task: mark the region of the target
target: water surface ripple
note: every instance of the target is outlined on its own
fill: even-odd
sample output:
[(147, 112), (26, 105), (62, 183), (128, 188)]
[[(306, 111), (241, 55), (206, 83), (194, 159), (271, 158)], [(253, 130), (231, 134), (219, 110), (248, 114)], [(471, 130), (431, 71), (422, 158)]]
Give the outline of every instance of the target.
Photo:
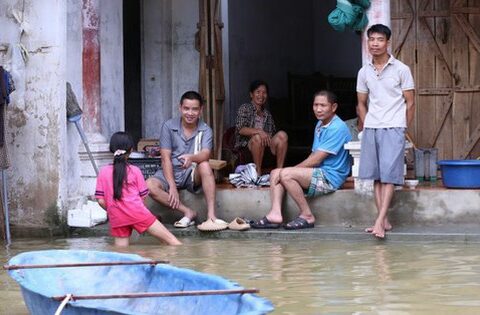
[[(218, 239), (183, 239), (185, 245), (178, 247), (161, 246), (153, 239), (141, 236), (127, 251), (152, 259), (167, 259), (174, 265), (220, 275), (239, 283), (244, 287), (261, 289), (260, 294), (273, 302), (276, 308), (274, 314), (447, 314), (451, 313), (468, 314), (480, 314), (480, 244), (469, 244), (428, 242), (406, 243), (397, 242), (391, 243), (349, 241), (281, 241), (265, 239)], [(118, 250), (111, 246), (111, 239), (99, 237), (45, 240), (16, 239), (10, 248), (0, 250), (3, 264), (19, 252), (47, 249), (67, 249)], [(28, 314), (18, 287), (5, 271), (0, 274), (0, 314)]]

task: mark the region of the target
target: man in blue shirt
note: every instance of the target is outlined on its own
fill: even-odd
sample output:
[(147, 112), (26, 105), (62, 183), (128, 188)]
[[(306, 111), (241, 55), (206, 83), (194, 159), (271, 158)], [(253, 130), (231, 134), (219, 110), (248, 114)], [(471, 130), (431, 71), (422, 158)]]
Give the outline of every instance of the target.
[(281, 209), (282, 201), (285, 191), (290, 195), (300, 209), (299, 215), (292, 221), (284, 225), (285, 229), (294, 230), (292, 229), (314, 228), (315, 218), (305, 197), (310, 197), (327, 194), (335, 191), (345, 182), (350, 170), (350, 159), (343, 145), (351, 140), (351, 136), (347, 126), (335, 113), (338, 106), (335, 94), (329, 91), (321, 91), (314, 94), (313, 111), (318, 121), (314, 133), (314, 141), (312, 147), (312, 152), (304, 161), (293, 167), (275, 169), (271, 172), (270, 185), (272, 207), (266, 216), (252, 224), (252, 228), (279, 228), (283, 220)]

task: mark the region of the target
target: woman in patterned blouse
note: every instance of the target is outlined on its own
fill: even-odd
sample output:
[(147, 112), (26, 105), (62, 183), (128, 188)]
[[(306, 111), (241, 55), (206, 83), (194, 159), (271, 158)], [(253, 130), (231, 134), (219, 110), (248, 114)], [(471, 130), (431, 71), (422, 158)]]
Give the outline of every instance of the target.
[(240, 106), (236, 119), (236, 136), (235, 149), (248, 149), (256, 166), (257, 174), (261, 174), (263, 160), (265, 152), (265, 148), (269, 148), (266, 153), (266, 156), (270, 154), (276, 157), (276, 167), (281, 168), (283, 167), (288, 146), (288, 135), (283, 131), (276, 132), (275, 124), (271, 113), (265, 108), (268, 98), (268, 86), (266, 82), (257, 79), (250, 84), (250, 93), (251, 101)]

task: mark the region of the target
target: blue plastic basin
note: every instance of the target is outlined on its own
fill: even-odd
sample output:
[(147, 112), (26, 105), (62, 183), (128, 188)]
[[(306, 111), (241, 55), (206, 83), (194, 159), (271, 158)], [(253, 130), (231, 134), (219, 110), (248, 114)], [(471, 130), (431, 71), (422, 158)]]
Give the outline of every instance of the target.
[(437, 162), (441, 169), (442, 174), (443, 186), (450, 188), (480, 188), (480, 160), (442, 160)]

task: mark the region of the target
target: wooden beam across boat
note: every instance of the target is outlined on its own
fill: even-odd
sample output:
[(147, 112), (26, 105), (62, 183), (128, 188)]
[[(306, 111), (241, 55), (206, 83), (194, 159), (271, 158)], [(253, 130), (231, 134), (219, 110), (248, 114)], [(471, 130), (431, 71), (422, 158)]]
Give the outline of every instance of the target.
[(164, 264), (168, 264), (170, 261), (162, 260), (147, 260), (145, 261), (128, 261), (106, 262), (99, 262), (77, 263), (50, 264), (36, 264), (28, 265), (30, 264), (20, 265), (4, 265), (3, 269), (7, 270), (28, 269), (53, 268), (79, 267), (107, 266), (117, 266), (134, 265), (151, 264), (149, 265)]
[[(106, 299), (112, 299), (135, 298), (141, 298), (164, 297), (193, 296), (216, 295), (239, 294), (246, 294), (259, 293), (260, 291), (255, 288), (250, 289), (211, 290), (182, 291), (164, 292), (148, 292), (136, 293), (114, 294), (92, 295), (71, 295), (70, 299), (74, 301), (77, 300)], [(64, 295), (60, 296), (54, 296), (51, 298), (57, 301), (62, 301), (69, 295)]]

